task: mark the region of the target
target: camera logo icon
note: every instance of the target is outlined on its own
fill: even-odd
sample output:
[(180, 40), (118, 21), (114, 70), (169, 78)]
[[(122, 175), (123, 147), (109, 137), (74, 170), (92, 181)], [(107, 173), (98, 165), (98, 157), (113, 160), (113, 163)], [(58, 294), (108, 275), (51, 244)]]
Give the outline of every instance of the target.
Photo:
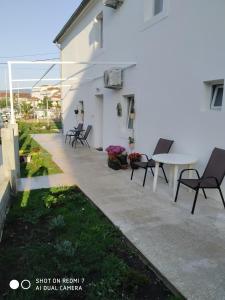
[(22, 283), (19, 283), (19, 281), (15, 279), (14, 279), (10, 281), (9, 285), (11, 289), (15, 290), (19, 288), (20, 285), (21, 287), (21, 288), (25, 290), (30, 289), (31, 285), (31, 282), (29, 280), (25, 279), (20, 282)]

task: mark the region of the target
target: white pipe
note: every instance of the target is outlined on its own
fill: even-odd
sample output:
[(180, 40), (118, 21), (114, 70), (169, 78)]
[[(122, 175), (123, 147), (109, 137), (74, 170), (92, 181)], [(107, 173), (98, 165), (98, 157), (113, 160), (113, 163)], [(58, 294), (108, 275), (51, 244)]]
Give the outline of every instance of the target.
[(11, 124), (15, 124), (14, 106), (13, 103), (13, 94), (12, 79), (12, 70), (11, 66), (12, 67), (10, 62), (8, 62), (8, 71), (9, 81), (10, 97), (10, 112), (11, 110), (10, 122)]
[[(17, 88), (17, 87), (12, 88), (12, 90), (22, 90), (31, 89), (29, 90), (36, 89), (43, 89), (43, 87), (38, 87), (40, 86), (36, 87), (32, 87), (28, 86), (30, 87), (21, 87)], [(54, 85), (54, 87), (71, 87), (71, 85), (62, 85), (58, 84), (60, 85)]]
[(34, 82), (39, 80), (41, 81), (65, 81), (69, 80), (67, 81), (79, 81), (79, 79), (77, 78), (61, 78), (63, 79), (59, 78), (48, 78), (44, 79), (44, 78), (40, 80), (41, 79), (13, 79), (12, 82), (31, 82), (35, 81)]
[(12, 64), (77, 64), (94, 65), (92, 64), (101, 65), (136, 65), (136, 63), (134, 62), (116, 62), (108, 61), (104, 62), (96, 61), (89, 62), (81, 61), (10, 61), (7, 63)]
[(7, 78), (6, 69), (5, 72), (5, 95), (6, 99), (5, 97), (6, 109), (7, 107), (7, 100), (8, 96), (7, 83)]

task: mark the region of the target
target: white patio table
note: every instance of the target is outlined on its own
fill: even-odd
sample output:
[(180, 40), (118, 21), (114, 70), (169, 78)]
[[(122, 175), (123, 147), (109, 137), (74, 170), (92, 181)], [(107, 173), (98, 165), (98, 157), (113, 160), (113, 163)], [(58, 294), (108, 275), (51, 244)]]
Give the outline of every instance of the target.
[[(152, 156), (152, 158), (155, 162), (155, 170), (153, 184), (153, 192), (156, 192), (157, 184), (159, 169), (159, 164), (161, 163), (171, 165), (172, 169), (171, 170), (171, 174), (169, 182), (169, 183), (172, 188), (172, 181), (173, 183), (173, 199), (175, 196), (177, 185), (177, 181), (179, 166), (182, 165), (188, 165), (189, 169), (193, 168), (193, 164), (194, 164), (198, 161), (196, 160), (198, 159), (193, 156), (186, 154), (171, 153), (167, 153), (165, 154), (157, 154)], [(189, 178), (193, 177), (192, 176), (192, 172), (190, 170), (189, 174)]]

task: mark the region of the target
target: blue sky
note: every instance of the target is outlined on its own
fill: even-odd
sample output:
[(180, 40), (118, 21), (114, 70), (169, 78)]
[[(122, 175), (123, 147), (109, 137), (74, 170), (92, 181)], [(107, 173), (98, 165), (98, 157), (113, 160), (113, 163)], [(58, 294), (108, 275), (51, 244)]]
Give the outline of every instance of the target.
[[(0, 47), (0, 63), (10, 60), (31, 60), (53, 58), (59, 57), (59, 53), (57, 47), (52, 42), (55, 37), (69, 18), (82, 0), (0, 0), (0, 36), (1, 40)], [(25, 77), (31, 76), (32, 72), (30, 67), (21, 66), (19, 71), (13, 75)], [(5, 79), (4, 81), (6, 67), (4, 65), (0, 64), (0, 90), (5, 88)], [(34, 77), (44, 72), (43, 66), (39, 68), (39, 72), (33, 73)]]

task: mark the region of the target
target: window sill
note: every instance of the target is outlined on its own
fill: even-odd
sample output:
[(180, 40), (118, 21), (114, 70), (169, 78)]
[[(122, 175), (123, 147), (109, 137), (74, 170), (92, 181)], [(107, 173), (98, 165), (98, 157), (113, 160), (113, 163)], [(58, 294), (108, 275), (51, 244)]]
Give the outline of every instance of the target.
[(164, 11), (166, 12), (163, 12), (155, 16), (153, 16), (150, 20), (143, 22), (145, 23), (141, 26), (140, 31), (144, 31), (158, 23), (162, 21), (166, 18), (168, 17), (168, 11)]

